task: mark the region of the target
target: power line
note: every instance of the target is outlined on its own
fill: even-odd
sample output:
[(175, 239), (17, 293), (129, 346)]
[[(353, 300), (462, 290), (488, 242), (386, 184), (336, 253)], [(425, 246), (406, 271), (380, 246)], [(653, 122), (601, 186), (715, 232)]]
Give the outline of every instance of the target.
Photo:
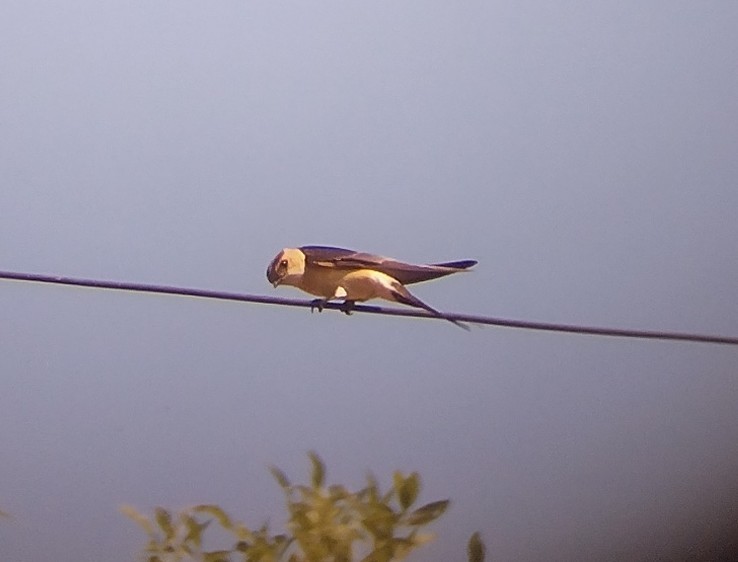
[[(163, 285), (75, 278), (58, 276), (0, 271), (0, 279), (108, 289), (165, 294), (224, 300), (309, 308), (314, 306), (311, 300), (295, 299), (179, 287)], [(622, 329), (503, 319), (485, 316), (449, 313), (444, 313), (442, 318), (474, 324), (523, 329), (604, 336), (696, 342), (731, 345), (738, 345), (738, 337), (730, 337), (674, 332)], [(421, 310), (409, 309), (386, 308), (378, 306), (357, 304), (352, 310), (358, 312), (408, 317), (438, 319), (439, 317)], [(328, 302), (323, 308), (341, 311), (342, 303)]]

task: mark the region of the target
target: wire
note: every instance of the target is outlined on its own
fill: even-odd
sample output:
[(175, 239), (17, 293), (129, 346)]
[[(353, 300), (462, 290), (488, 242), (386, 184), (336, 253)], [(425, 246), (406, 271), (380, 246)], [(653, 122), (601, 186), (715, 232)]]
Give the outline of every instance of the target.
[[(275, 297), (151, 284), (98, 280), (0, 271), (0, 279), (119, 290), (188, 296), (213, 299), (309, 308), (313, 308), (314, 304), (309, 300)], [(512, 328), (604, 336), (696, 342), (731, 345), (738, 345), (738, 337), (731, 337), (686, 333), (609, 328), (514, 320), (484, 316), (449, 313), (444, 313), (441, 318), (476, 324)], [(440, 317), (421, 310), (389, 308), (357, 304), (351, 311), (407, 317), (437, 319)], [(341, 310), (342, 303), (329, 302), (324, 305), (325, 309)]]

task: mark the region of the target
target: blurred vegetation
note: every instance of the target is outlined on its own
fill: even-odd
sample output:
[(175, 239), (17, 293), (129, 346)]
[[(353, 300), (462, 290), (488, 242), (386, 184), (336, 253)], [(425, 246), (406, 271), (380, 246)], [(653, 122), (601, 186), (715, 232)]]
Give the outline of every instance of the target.
[[(148, 541), (140, 557), (147, 562), (354, 562), (386, 562), (403, 560), (413, 551), (432, 540), (435, 536), (424, 531), (425, 527), (443, 514), (449, 505), (449, 500), (434, 501), (414, 508), (421, 489), (420, 477), (415, 471), (407, 476), (398, 471), (393, 474), (393, 485), (383, 493), (374, 477), (368, 475), (366, 487), (353, 493), (341, 485), (325, 486), (325, 466), (316, 453), (309, 453), (312, 467), (310, 485), (293, 485), (282, 471), (273, 466), (270, 470), (285, 495), (288, 514), (287, 533), (272, 535), (266, 524), (255, 530), (235, 520), (218, 505), (199, 505), (186, 508), (175, 514), (159, 506), (150, 517), (127, 505), (120, 509), (147, 533)], [(204, 548), (204, 533), (213, 522), (230, 536), (229, 547), (214, 550)], [(468, 542), (468, 562), (484, 562), (485, 547), (478, 533), (474, 533)]]

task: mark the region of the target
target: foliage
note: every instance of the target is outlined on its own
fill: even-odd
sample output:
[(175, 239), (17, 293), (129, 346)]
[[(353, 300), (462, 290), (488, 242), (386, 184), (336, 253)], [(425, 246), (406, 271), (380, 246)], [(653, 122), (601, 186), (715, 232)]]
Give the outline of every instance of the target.
[(480, 533), (475, 532), (471, 537), (468, 543), (467, 552), (468, 550), (468, 562), (483, 562), (485, 557), (485, 546), (481, 539)]
[[(397, 470), (394, 474), (392, 487), (383, 493), (374, 477), (369, 474), (366, 486), (355, 493), (340, 485), (325, 486), (325, 466), (317, 454), (310, 452), (309, 456), (312, 466), (310, 485), (293, 485), (282, 471), (275, 467), (269, 469), (285, 495), (289, 518), (287, 524), (288, 533), (272, 535), (266, 524), (255, 530), (233, 519), (218, 505), (198, 505), (183, 509), (177, 515), (161, 507), (156, 508), (152, 518), (127, 505), (120, 510), (139, 525), (149, 536), (141, 558), (147, 562), (345, 562), (387, 562), (403, 560), (412, 551), (433, 539), (433, 535), (423, 531), (424, 527), (442, 515), (450, 504), (448, 500), (436, 501), (414, 508), (421, 489), (420, 476), (415, 472), (405, 475)], [(234, 539), (230, 547), (216, 550), (204, 549), (203, 532), (214, 522)], [(468, 558), (470, 562), (484, 562), (484, 545), (476, 532), (468, 543)]]

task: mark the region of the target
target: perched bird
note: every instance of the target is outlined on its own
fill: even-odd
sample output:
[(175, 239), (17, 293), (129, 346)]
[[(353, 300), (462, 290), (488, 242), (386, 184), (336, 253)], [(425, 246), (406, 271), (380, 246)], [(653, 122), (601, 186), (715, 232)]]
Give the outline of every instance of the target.
[(430, 280), (466, 270), (476, 264), (476, 260), (465, 260), (425, 265), (415, 265), (380, 256), (341, 248), (321, 246), (303, 246), (299, 248), (285, 248), (272, 260), (266, 272), (267, 278), (274, 287), (281, 285), (293, 286), (318, 297), (313, 302), (313, 307), (322, 310), (326, 302), (335, 299), (344, 300), (342, 311), (349, 315), (355, 302), (379, 298), (423, 309), (438, 317), (443, 318), (467, 330), (467, 326), (445, 316), (410, 293), (404, 285)]

